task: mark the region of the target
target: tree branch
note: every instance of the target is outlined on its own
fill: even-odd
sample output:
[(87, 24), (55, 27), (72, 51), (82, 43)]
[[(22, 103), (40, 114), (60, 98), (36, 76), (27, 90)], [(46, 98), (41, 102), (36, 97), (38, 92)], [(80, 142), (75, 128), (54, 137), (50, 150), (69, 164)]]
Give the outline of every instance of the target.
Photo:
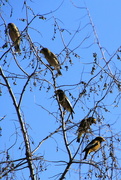
[(22, 118), (21, 111), (20, 113), (20, 108), (18, 106), (16, 99), (9, 83), (3, 72), (1, 66), (0, 68), (0, 73), (5, 82), (11, 98), (13, 102), (13, 104), (15, 108), (18, 118), (21, 128), (21, 129), (23, 136), (25, 145), (26, 153), (25, 152), (26, 156), (26, 157), (28, 165), (30, 172), (30, 176), (32, 180), (35, 180), (34, 174), (34, 170), (32, 161), (31, 156), (32, 156), (31, 151), (30, 143), (29, 138), (25, 124), (25, 123)]

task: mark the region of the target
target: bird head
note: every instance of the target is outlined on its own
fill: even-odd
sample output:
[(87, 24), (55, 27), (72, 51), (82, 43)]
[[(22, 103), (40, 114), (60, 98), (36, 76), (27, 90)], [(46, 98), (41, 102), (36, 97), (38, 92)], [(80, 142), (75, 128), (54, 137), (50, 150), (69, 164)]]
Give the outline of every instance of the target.
[(46, 48), (42, 48), (40, 51), (40, 53), (45, 54), (49, 52), (50, 51)]
[(90, 123), (91, 124), (93, 123), (96, 124), (96, 119), (94, 117), (90, 117), (87, 119)]
[(13, 23), (9, 23), (8, 25), (8, 29), (13, 29), (15, 25)]
[(54, 92), (57, 94), (63, 94), (64, 93), (63, 90), (60, 89)]
[(106, 141), (103, 137), (99, 136), (94, 139), (97, 140), (101, 142)]

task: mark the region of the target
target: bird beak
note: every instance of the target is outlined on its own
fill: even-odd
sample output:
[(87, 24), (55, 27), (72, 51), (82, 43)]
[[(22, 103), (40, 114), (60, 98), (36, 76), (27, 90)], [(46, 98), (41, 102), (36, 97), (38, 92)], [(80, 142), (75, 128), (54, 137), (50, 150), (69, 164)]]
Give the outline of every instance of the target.
[(94, 119), (94, 123), (96, 124), (96, 119)]

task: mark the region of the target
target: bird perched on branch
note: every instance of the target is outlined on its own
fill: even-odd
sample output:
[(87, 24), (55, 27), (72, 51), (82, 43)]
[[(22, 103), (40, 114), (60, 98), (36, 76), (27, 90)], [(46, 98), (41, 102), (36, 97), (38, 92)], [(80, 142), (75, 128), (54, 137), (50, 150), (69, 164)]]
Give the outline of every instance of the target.
[(103, 137), (99, 136), (100, 137), (97, 137), (88, 144), (82, 152), (86, 152), (85, 153), (84, 159), (86, 159), (88, 154), (92, 152), (96, 151), (101, 147), (101, 143), (104, 141), (106, 141)]
[(71, 113), (72, 118), (73, 120), (73, 115), (74, 111), (70, 102), (68, 98), (65, 94), (61, 89), (58, 90), (54, 92), (57, 94), (58, 100), (61, 105), (63, 108)]
[(62, 75), (61, 70), (60, 72), (61, 67), (57, 58), (55, 54), (50, 51), (50, 50), (46, 48), (42, 48), (40, 51), (40, 53), (44, 54), (45, 58), (51, 66), (52, 66), (57, 70), (58, 74), (58, 75)]
[(14, 23), (9, 23), (8, 26), (9, 31), (9, 35), (14, 44), (15, 51), (19, 53), (20, 53), (20, 33), (18, 29)]
[(88, 129), (90, 129), (90, 127), (94, 122), (96, 125), (96, 119), (92, 117), (88, 117), (90, 118), (86, 118), (81, 121), (77, 131), (78, 132), (77, 141), (78, 142), (80, 142), (80, 139), (82, 135), (83, 134), (88, 132)]

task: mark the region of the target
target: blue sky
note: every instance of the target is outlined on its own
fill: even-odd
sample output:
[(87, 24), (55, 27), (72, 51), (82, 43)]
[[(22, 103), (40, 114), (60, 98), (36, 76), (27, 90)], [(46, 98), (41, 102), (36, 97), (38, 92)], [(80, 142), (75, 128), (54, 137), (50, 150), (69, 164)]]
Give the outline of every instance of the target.
[[(115, 52), (120, 46), (121, 42), (121, 38), (120, 34), (121, 30), (121, 22), (120, 24), (121, 15), (120, 11), (121, 3), (119, 0), (93, 1), (68, 1), (55, 1), (51, 0), (47, 1), (41, 1), (37, 0), (34, 2), (27, 1), (27, 3), (33, 10), (35, 14), (45, 15), (46, 20), (42, 20), (37, 17), (30, 25), (28, 31), (33, 43), (34, 43), (38, 49), (41, 45), (48, 48), (57, 55), (61, 52), (59, 59), (61, 63), (65, 60), (62, 70), (63, 77), (57, 77), (57, 85), (67, 92), (66, 93), (73, 106), (74, 100), (69, 95), (70, 92), (77, 99), (79, 94), (83, 89), (82, 83), (78, 86), (69, 86), (83, 81), (88, 82), (93, 75), (90, 74), (93, 64), (93, 53), (97, 53), (99, 65), (103, 67), (105, 63), (102, 58), (99, 48), (96, 43), (96, 39), (93, 33), (92, 27), (89, 23), (89, 18), (86, 9), (82, 8), (86, 6), (88, 9), (98, 37), (101, 45), (104, 49), (102, 50), (107, 61)], [(31, 79), (26, 90), (21, 107), (31, 138), (34, 143), (32, 149), (36, 147), (40, 141), (61, 125), (55, 118), (59, 118), (59, 112), (57, 103), (54, 97), (54, 90), (52, 87), (47, 94), (46, 89), (49, 83), (41, 81), (45, 78), (51, 83), (53, 82), (49, 71), (44, 78), (43, 72), (39, 74), (39, 69), (37, 69), (38, 80)], [(1, 100), (2, 104), (0, 116), (2, 117), (6, 115), (5, 119), (1, 121), (2, 133), (1, 139), (2, 143), (1, 151), (9, 147), (17, 140), (16, 144), (13, 149), (10, 149), (10, 154), (13, 159), (20, 157), (24, 157), (24, 145), (21, 133), (20, 128), (14, 108), (11, 104), (12, 102), (5, 87), (1, 87), (2, 92)], [(119, 133), (120, 129), (119, 125), (120, 121), (120, 101), (119, 104), (119, 108), (114, 108), (115, 104), (113, 103), (119, 92), (116, 86), (113, 89), (113, 93), (109, 93), (108, 97), (103, 100), (103, 104), (110, 110), (106, 113), (103, 109), (99, 108), (97, 110), (100, 116), (104, 115), (104, 120), (91, 127), (94, 129), (94, 137), (89, 136), (90, 141), (96, 136), (100, 134), (107, 138), (106, 145), (102, 151), (104, 150), (108, 153), (109, 137), (111, 136), (111, 132), (106, 125), (108, 123), (115, 132)], [(102, 92), (104, 82), (111, 83), (111, 80), (105, 76), (103, 80), (99, 82), (97, 77), (93, 80), (89, 88), (87, 88), (87, 96), (81, 98), (74, 108), (75, 113), (73, 123), (77, 123), (86, 116), (90, 109), (94, 107), (95, 103), (102, 97), (106, 91)], [(63, 139), (61, 135), (63, 132), (59, 132), (52, 137), (45, 141), (36, 153), (39, 155), (44, 155), (45, 160), (51, 161), (62, 160), (67, 160), (68, 158), (64, 145)], [(26, 19), (25, 6), (22, 10), (23, 2), (25, 1), (14, 2), (10, 0), (8, 5), (2, 6), (1, 11), (2, 16), (6, 23), (6, 25), (10, 22), (15, 23), (21, 32), (25, 27), (27, 23), (19, 20), (23, 18)], [(21, 74), (23, 78), (23, 74), (17, 66), (10, 51), (7, 56), (7, 63), (3, 66), (4, 59), (2, 59), (1, 64), (6, 75), (11, 77), (11, 73)], [(48, 170), (44, 172), (40, 175), (41, 179), (46, 179), (59, 173), (64, 171), (64, 166), (56, 166), (50, 162), (45, 161)], [(25, 71), (30, 74), (33, 70), (30, 66), (30, 62), (36, 63), (33, 53), (30, 58), (23, 58), (23, 54), (17, 57), (18, 62)], [(10, 83), (18, 101), (23, 85), (26, 80), (20, 79), (18, 80), (9, 78)], [(80, 58), (75, 58), (73, 54), (71, 54), (72, 66), (67, 59), (65, 59), (64, 44), (67, 45), (70, 43), (68, 47), (80, 56)], [(70, 180), (79, 179), (79, 165), (73, 164), (71, 173), (65, 177)], [(117, 74), (120, 73), (120, 61), (117, 60), (115, 56), (109, 65), (112, 73), (115, 73), (117, 67), (118, 67)], [(66, 29), (63, 33), (56, 32), (54, 41), (52, 40), (54, 23), (54, 18), (56, 18), (58, 24), (61, 29)], [(1, 27), (0, 36), (1, 38), (0, 47), (5, 43), (6, 39), (4, 32), (4, 28), (2, 18), (0, 21)], [(76, 126), (70, 131), (68, 131), (68, 136), (69, 140), (76, 138), (76, 132), (77, 128)], [(91, 86), (96, 88), (98, 80), (100, 92), (92, 92), (89, 97), (89, 89)], [(25, 45), (28, 52), (29, 50), (29, 43), (23, 38), (21, 45), (21, 50)], [(72, 146), (71, 145), (72, 152), (75, 152), (78, 145), (75, 140)], [(33, 17), (32, 12), (28, 10), (29, 22)], [(10, 12), (11, 8), (9, 4), (13, 7), (13, 13), (10, 18)], [(7, 49), (1, 49), (0, 56), (4, 53)], [(97, 67), (94, 75), (100, 71), (100, 67)], [(100, 158), (96, 156), (94, 160), (99, 161), (101, 156), (99, 151)], [(77, 29), (78, 31), (71, 42), (70, 41)], [(80, 153), (75, 157), (78, 161), (80, 158)], [(39, 55), (45, 63), (47, 63), (41, 54)], [(48, 112), (44, 109), (46, 109), (53, 113), (55, 117)], [(64, 66), (70, 66), (67, 72)], [(41, 70), (42, 69), (46, 68), (40, 63)], [(39, 91), (42, 82), (44, 87)], [(66, 113), (65, 118), (66, 119), (70, 113)], [(86, 165), (81, 168), (88, 169)], [(82, 152), (83, 147), (81, 147), (79, 152)], [(36, 81), (36, 87), (32, 85)], [(83, 145), (84, 146), (88, 143), (85, 141)], [(52, 11), (58, 8), (58, 10), (53, 12)], [(12, 84), (16, 82), (17, 86)], [(100, 129), (102, 124), (104, 128)], [(118, 143), (116, 151), (119, 147)]]

